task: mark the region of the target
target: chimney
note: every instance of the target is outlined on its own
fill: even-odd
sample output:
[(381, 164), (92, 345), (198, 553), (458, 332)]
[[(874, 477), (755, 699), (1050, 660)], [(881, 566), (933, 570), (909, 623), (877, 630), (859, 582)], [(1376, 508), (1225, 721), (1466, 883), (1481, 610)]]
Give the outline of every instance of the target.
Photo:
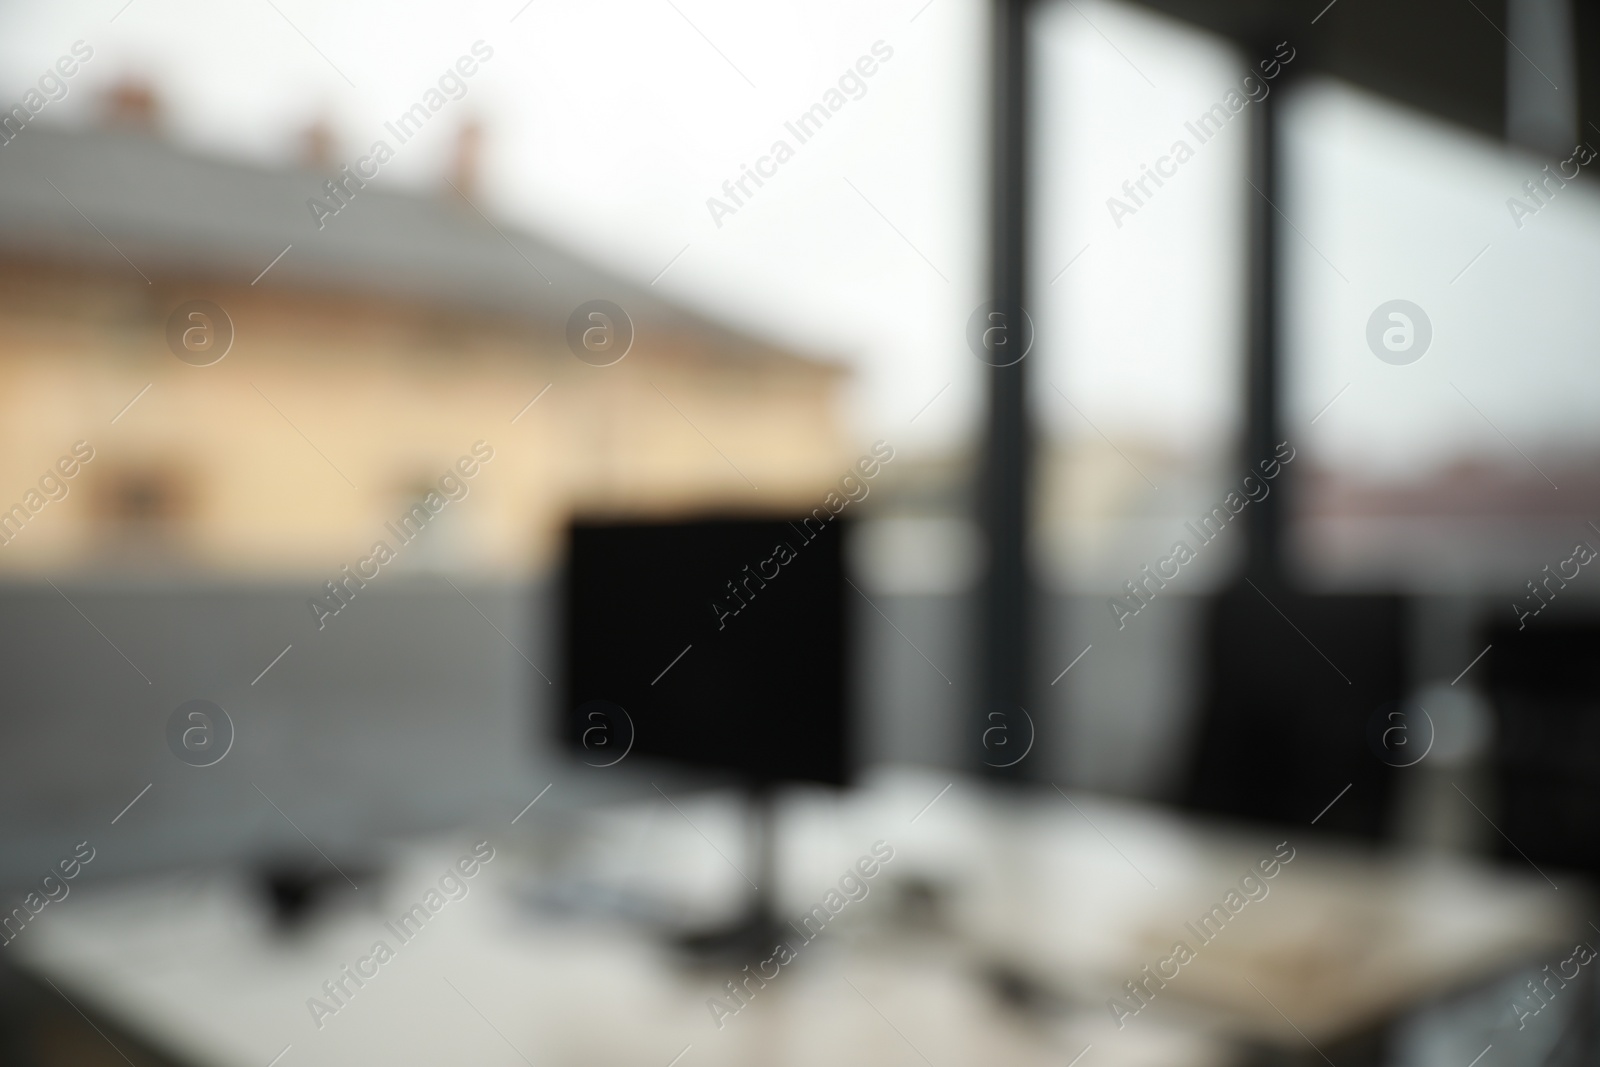
[(321, 173), (332, 173), (338, 169), (334, 159), (336, 147), (334, 132), (331, 125), (326, 118), (318, 118), (305, 128), (300, 136), (299, 162), (305, 167)]
[(151, 134), (160, 133), (161, 109), (154, 87), (147, 79), (134, 75), (127, 75), (117, 81), (106, 92), (103, 100), (104, 123), (108, 128), (130, 130)]
[(463, 195), (470, 198), (477, 192), (480, 178), (482, 149), (484, 133), (482, 124), (474, 119), (468, 119), (462, 125), (457, 135), (455, 147), (449, 166), (448, 179)]

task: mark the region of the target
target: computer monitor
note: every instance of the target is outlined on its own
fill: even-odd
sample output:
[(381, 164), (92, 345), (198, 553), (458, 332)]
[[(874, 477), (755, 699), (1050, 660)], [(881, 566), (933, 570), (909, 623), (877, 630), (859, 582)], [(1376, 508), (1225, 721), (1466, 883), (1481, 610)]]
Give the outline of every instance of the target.
[(570, 530), (564, 594), (565, 679), (559, 726), (562, 742), (595, 767), (628, 754), (635, 762), (656, 758), (693, 768), (730, 773), (759, 791), (783, 781), (846, 785), (851, 768), (847, 687), (845, 584), (841, 523), (805, 518), (718, 518), (677, 522), (575, 523)]

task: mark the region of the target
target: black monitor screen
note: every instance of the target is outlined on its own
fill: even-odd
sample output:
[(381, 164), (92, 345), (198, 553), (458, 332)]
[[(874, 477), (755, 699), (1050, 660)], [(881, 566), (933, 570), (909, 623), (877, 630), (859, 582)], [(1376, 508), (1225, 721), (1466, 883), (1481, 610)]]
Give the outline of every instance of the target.
[(849, 765), (847, 737), (843, 536), (839, 521), (720, 519), (679, 523), (575, 524), (570, 533), (565, 590), (565, 689), (560, 722), (562, 741), (591, 766), (604, 766), (627, 753), (731, 772), (754, 782), (799, 781), (845, 784)]

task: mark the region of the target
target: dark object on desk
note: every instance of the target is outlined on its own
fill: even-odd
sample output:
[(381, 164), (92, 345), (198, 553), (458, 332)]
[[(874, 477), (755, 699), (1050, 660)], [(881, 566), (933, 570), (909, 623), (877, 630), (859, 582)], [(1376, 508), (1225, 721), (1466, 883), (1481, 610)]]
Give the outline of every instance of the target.
[(1486, 659), (1486, 685), (1494, 712), (1499, 743), (1491, 747), (1491, 759), (1499, 795), (1498, 826), (1525, 856), (1502, 842), (1501, 851), (1509, 859), (1591, 872), (1600, 871), (1600, 720), (1600, 624), (1590, 622), (1530, 624), (1520, 631), (1511, 624), (1492, 628), (1484, 639), (1494, 647)]
[[(291, 933), (306, 926), (334, 898), (354, 891), (344, 874), (330, 867), (326, 861), (277, 859), (264, 864), (257, 870), (257, 887), (270, 914), (273, 928), (280, 933)], [(356, 873), (364, 881), (371, 881), (373, 871), (364, 869)]]
[(999, 1004), (1009, 1010), (1034, 1019), (1042, 1019), (1063, 1014), (1072, 1004), (1046, 981), (1041, 979), (1028, 968), (995, 958), (984, 962), (978, 968), (978, 977)]
[[(1403, 657), (1404, 601), (1396, 596), (1310, 595), (1245, 582), (1219, 595), (1210, 606), (1205, 647), (1206, 694), (1185, 803), (1192, 809), (1242, 819), (1304, 826), (1316, 817), (1318, 829), (1379, 839), (1389, 829), (1391, 768), (1380, 761), (1367, 744), (1368, 723), (1379, 709), (1402, 698), (1407, 676)], [(1337, 795), (1339, 801), (1317, 818)]]
[(822, 510), (794, 519), (715, 519), (678, 523), (578, 524), (571, 529), (564, 592), (565, 679), (558, 727), (561, 743), (586, 764), (599, 768), (654, 759), (737, 778), (749, 791), (755, 815), (750, 860), (741, 866), (758, 889), (745, 917), (725, 928), (692, 935), (680, 944), (694, 956), (728, 958), (770, 947), (782, 933), (769, 894), (774, 882), (772, 808), (774, 788), (786, 781), (846, 785), (852, 765), (847, 685), (845, 583), (841, 524)]

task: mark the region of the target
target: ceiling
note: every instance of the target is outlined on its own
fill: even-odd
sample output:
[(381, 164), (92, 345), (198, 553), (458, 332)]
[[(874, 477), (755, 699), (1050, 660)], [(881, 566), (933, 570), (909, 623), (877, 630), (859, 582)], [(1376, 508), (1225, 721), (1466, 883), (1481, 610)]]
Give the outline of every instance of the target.
[[(1508, 0), (1335, 0), (1330, 6), (1327, 0), (1134, 0), (1141, 5), (1228, 37), (1267, 56), (1276, 42), (1286, 40), (1299, 52), (1295, 70), (1316, 69), (1462, 126), (1496, 137), (1505, 136), (1507, 55)], [(1573, 0), (1578, 85), (1559, 87), (1560, 92), (1577, 92), (1579, 126), (1595, 137), (1600, 123), (1600, 9), (1585, 0)]]

